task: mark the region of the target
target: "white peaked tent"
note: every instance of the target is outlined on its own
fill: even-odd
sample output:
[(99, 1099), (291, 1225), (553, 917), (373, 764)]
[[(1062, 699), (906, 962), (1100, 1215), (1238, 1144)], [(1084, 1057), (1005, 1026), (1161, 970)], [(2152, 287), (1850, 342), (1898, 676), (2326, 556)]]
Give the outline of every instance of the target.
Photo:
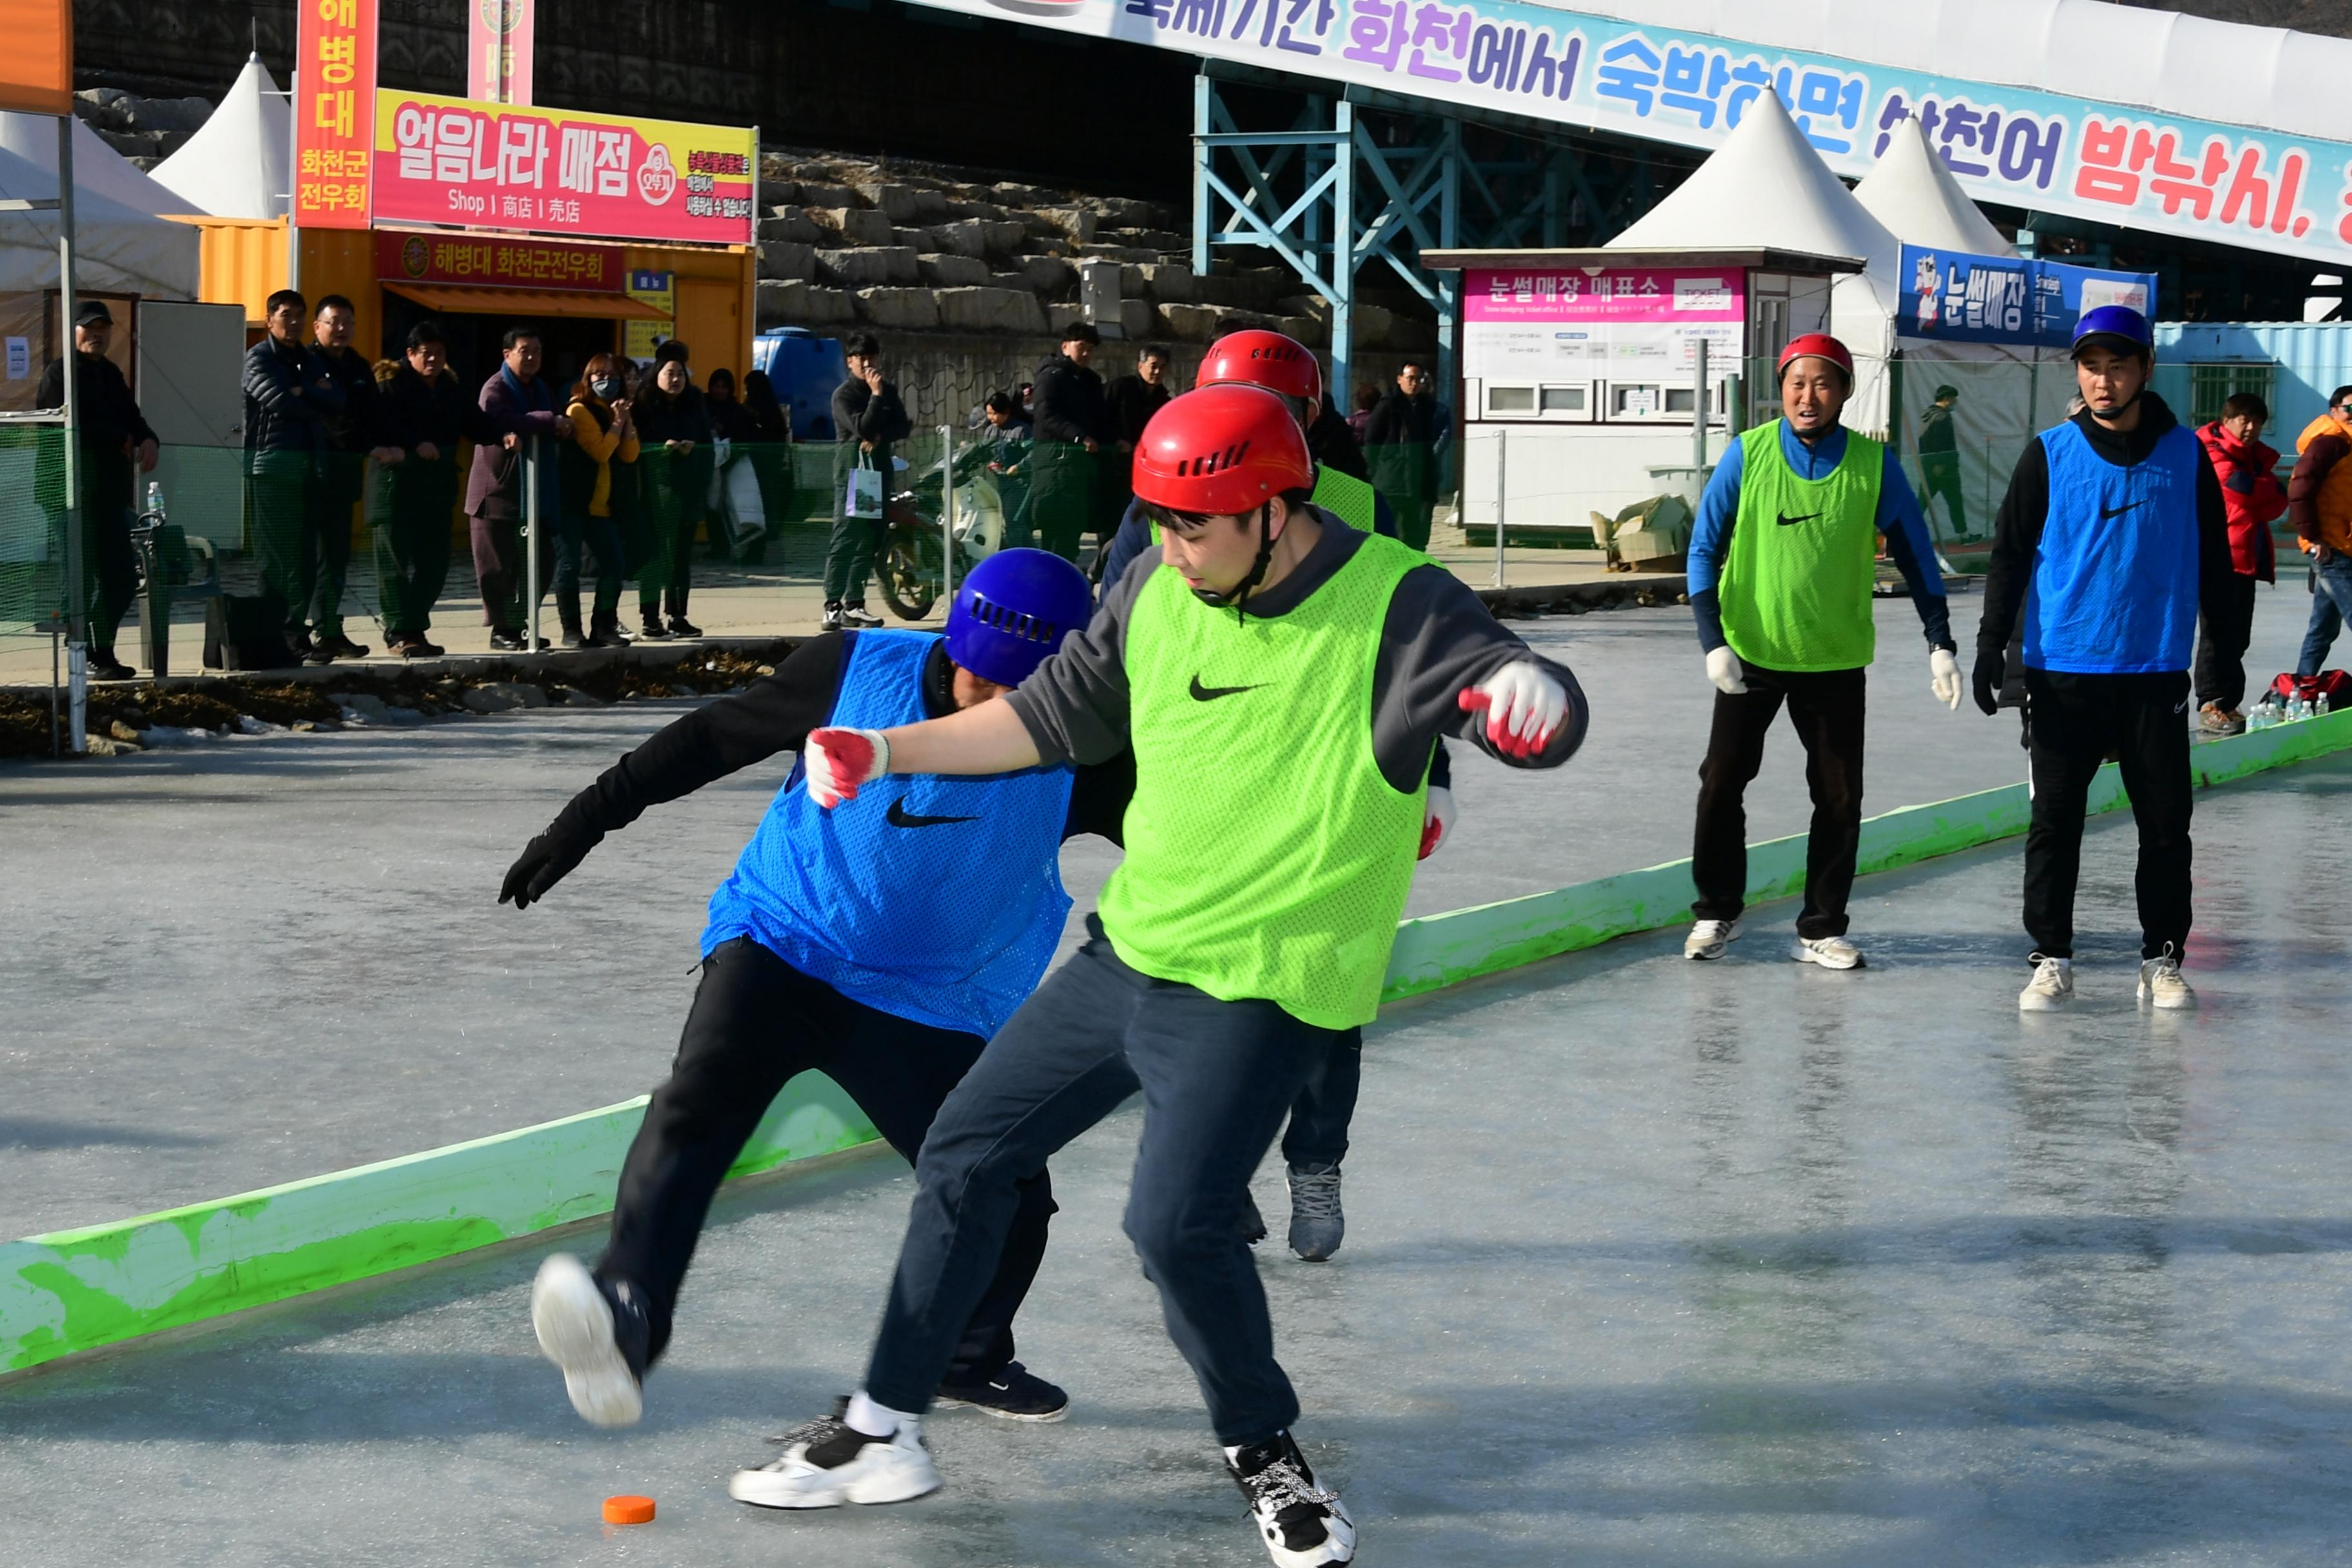
[[(152, 215), (192, 212), (188, 203), (137, 168), (78, 118), (74, 122), (73, 157), (78, 200), (94, 195), (137, 212)], [(11, 111), (0, 114), (0, 150), (17, 155), (54, 177), (57, 165), (56, 119), (47, 116)]]
[[(194, 227), (131, 208), (98, 192), (77, 178), (75, 202), (77, 288), (84, 292), (173, 300), (194, 300), (198, 290), (200, 236)], [(58, 213), (51, 210), (0, 214), (0, 292), (36, 292), (58, 287)], [(59, 190), (56, 172), (0, 147), (0, 198), (55, 202)]]
[(1832, 289), (1831, 328), (1857, 357), (1857, 384), (1847, 422), (1864, 429), (1883, 426), (1886, 405), (1885, 360), (1891, 349), (1900, 241), (1849, 192), (1806, 140), (1775, 94), (1764, 91), (1752, 100), (1738, 127), (1690, 177), (1635, 224), (1609, 243), (1608, 248), (1769, 247), (1859, 259), (1865, 270), (1836, 279)]
[(1853, 190), (1853, 198), (1901, 242), (1919, 247), (1995, 256), (2014, 256), (2018, 253), (1961, 190), (1945, 161), (1933, 151), (1918, 120), (1907, 117), (1896, 127), (1872, 173)]
[(290, 111), (286, 99), (257, 56), (252, 57), (218, 107), (184, 146), (152, 170), (152, 178), (203, 213), (222, 217), (265, 219), (284, 216), (289, 187)]

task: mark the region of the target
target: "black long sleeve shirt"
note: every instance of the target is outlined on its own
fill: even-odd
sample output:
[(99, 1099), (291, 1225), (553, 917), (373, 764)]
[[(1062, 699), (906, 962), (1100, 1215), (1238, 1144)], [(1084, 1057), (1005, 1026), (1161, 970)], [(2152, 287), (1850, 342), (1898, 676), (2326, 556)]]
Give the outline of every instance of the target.
[(1034, 379), (1033, 408), (1035, 438), (1040, 442), (1077, 443), (1091, 440), (1104, 446), (1116, 439), (1101, 379), (1095, 372), (1059, 353), (1041, 365)]
[[(852, 643), (858, 632), (827, 633), (801, 645), (770, 675), (736, 694), (701, 707), (667, 726), (622, 758), (569, 803), (554, 822), (557, 833), (584, 837), (591, 844), (634, 821), (652, 805), (677, 799), (782, 752), (802, 750), (810, 731), (829, 723)], [(1132, 752), (1122, 750), (1097, 763), (1077, 767), (1063, 837), (1095, 834), (1120, 845), (1123, 817), (1135, 784)], [(932, 652), (925, 669), (925, 700), (929, 717), (953, 713), (952, 668), (942, 641)]]
[[(79, 443), (83, 448), (111, 453), (156, 437), (141, 412), (121, 369), (105, 357), (78, 351), (79, 362), (76, 416)], [(64, 401), (64, 371), (62, 359), (50, 362), (37, 385), (36, 407), (46, 410), (61, 408)]]

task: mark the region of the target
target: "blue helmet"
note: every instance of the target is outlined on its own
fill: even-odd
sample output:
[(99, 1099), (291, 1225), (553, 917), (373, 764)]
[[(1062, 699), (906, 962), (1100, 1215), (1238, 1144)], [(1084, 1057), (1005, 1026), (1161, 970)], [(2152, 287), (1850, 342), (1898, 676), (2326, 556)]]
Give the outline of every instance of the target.
[(1072, 563), (1036, 548), (1003, 551), (981, 562), (960, 586), (947, 616), (946, 641), (948, 655), (958, 666), (1005, 688), (1018, 686), (1059, 647), (1065, 637), (1085, 626), (1092, 614), (1092, 591), (1083, 574)]
[(2098, 307), (2081, 314), (2073, 342), (2073, 351), (2077, 353), (2095, 341), (2105, 347), (2115, 348), (2153, 358), (2153, 335), (2146, 316), (2130, 307), (2111, 304)]

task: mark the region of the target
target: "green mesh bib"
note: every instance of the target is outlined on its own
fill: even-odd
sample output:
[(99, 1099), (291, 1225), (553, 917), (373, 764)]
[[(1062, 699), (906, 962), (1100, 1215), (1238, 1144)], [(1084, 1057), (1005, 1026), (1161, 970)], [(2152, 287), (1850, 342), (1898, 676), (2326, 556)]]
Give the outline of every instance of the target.
[(1379, 773), (1370, 723), (1375, 663), (1388, 605), (1399, 580), (1425, 559), (1397, 542), (1369, 534), (1339, 573), (1286, 616), (1247, 620), (1198, 601), (1174, 571), (1154, 573), (1138, 597), (1125, 641), (1138, 784), (1125, 819), (1126, 857), (1101, 893), (1097, 910), (1117, 953), (1138, 971), (1228, 1000), (1268, 999), (1307, 1024), (1336, 1030), (1372, 1019), (1414, 867), (1427, 785), (1400, 794)]
[(1850, 430), (1841, 465), (1823, 480), (1803, 479), (1790, 468), (1780, 448), (1781, 420), (1742, 433), (1743, 462), (1738, 514), (1717, 590), (1725, 638), (1741, 660), (1769, 669), (1801, 672), (1854, 668), (1869, 665), (1874, 654), (1873, 607), (1876, 516), (1884, 468), (1882, 444)]

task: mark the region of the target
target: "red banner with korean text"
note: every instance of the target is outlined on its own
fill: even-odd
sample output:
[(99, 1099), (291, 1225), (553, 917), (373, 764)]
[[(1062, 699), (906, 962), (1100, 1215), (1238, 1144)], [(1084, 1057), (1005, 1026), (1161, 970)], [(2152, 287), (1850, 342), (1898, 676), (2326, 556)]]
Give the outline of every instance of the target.
[(293, 222), (304, 227), (364, 229), (370, 226), (371, 111), (375, 90), (378, 0), (299, 0), (294, 114)]
[(580, 242), (546, 241), (486, 235), (379, 230), (376, 238), (377, 277), (383, 282), (487, 286), (539, 290), (575, 290), (618, 293), (626, 280), (625, 253), (621, 247)]
[(526, 105), (532, 102), (535, 37), (534, 0), (467, 0), (469, 41), (467, 88), (468, 96), (478, 100)]
[(578, 236), (749, 245), (752, 237), (753, 135), (750, 128), (701, 125), (500, 104), (387, 89), (377, 94), (373, 207), (378, 221), (485, 226)]

